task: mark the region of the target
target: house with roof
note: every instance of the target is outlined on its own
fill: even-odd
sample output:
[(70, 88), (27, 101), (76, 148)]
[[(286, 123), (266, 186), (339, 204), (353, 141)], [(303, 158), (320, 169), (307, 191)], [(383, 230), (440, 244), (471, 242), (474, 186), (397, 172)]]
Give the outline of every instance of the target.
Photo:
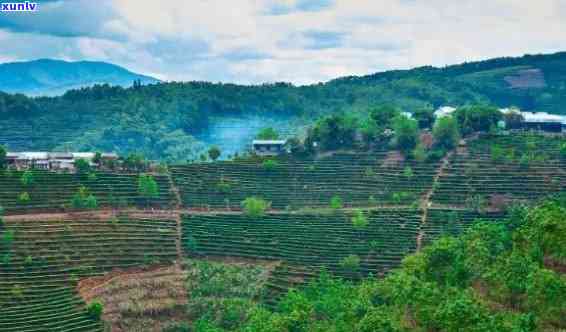
[(286, 147), (287, 140), (253, 140), (252, 145), (252, 152), (259, 156), (274, 156), (282, 154), (287, 152)]
[[(97, 153), (87, 152), (76, 153), (68, 152), (8, 152), (6, 156), (8, 167), (20, 170), (25, 169), (56, 170), (64, 170), (73, 171), (75, 168), (75, 162), (80, 159), (84, 159), (92, 166), (98, 166), (93, 161)], [(111, 153), (104, 153), (100, 155), (102, 160), (118, 160), (118, 155)]]

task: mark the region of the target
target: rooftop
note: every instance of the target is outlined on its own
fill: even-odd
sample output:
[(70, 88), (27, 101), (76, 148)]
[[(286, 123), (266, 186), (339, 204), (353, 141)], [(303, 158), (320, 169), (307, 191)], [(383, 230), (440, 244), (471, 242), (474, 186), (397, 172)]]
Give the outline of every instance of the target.
[(286, 144), (286, 140), (253, 140), (252, 144), (255, 145), (282, 145)]

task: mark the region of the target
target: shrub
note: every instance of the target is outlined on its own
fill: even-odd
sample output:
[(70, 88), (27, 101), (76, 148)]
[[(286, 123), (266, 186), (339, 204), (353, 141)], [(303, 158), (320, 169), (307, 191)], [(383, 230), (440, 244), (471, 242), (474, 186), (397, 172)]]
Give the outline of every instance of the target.
[(274, 140), (278, 139), (279, 135), (275, 129), (270, 127), (268, 127), (260, 130), (260, 131), (256, 136), (257, 139), (264, 140)]
[(140, 174), (138, 181), (138, 193), (148, 206), (151, 200), (159, 197), (159, 189), (157, 183), (152, 175), (146, 174)]
[(264, 200), (264, 199), (257, 197), (247, 197), (242, 203), (242, 207), (244, 208), (245, 214), (249, 217), (254, 218), (258, 218), (264, 216), (266, 211), (270, 208), (271, 203)]
[(71, 202), (71, 206), (75, 209), (95, 209), (98, 207), (98, 203), (96, 197), (88, 192), (88, 188), (81, 186), (76, 194), (72, 198)]
[(230, 193), (232, 188), (230, 184), (231, 183), (226, 182), (223, 180), (221, 180), (216, 186), (218, 191), (225, 194)]
[(435, 124), (433, 130), (433, 134), (435, 141), (435, 145), (441, 148), (446, 149), (452, 149), (457, 146), (460, 136), (457, 122), (451, 117), (444, 117), (438, 119)]
[(357, 255), (352, 254), (347, 256), (340, 261), (340, 265), (345, 271), (354, 273), (358, 271), (360, 266), (360, 259), (358, 255)]
[(413, 178), (414, 174), (412, 168), (409, 166), (407, 166), (404, 168), (403, 175), (406, 179), (410, 181)]
[(90, 170), (90, 165), (88, 161), (84, 159), (77, 159), (75, 162), (75, 168), (77, 172), (77, 173), (82, 174), (88, 173)]
[(279, 165), (279, 163), (275, 160), (269, 159), (264, 161), (263, 160), (262, 166), (265, 170), (270, 171), (275, 170)]
[(393, 126), (395, 134), (395, 139), (397, 148), (406, 155), (415, 148), (418, 142), (418, 125), (417, 121), (408, 118), (404, 116), (398, 116), (394, 119)]
[(28, 170), (26, 170), (22, 175), (20, 180), (23, 186), (27, 186), (25, 187), (32, 185), (34, 182), (34, 175), (32, 171)]
[(341, 197), (337, 195), (334, 195), (331, 199), (330, 203), (330, 207), (333, 209), (337, 210), (343, 208), (343, 203)]
[(94, 319), (95, 320), (100, 320), (101, 317), (103, 312), (103, 304), (100, 302), (95, 300), (88, 304), (87, 308), (87, 312), (90, 318)]
[(367, 218), (361, 210), (357, 210), (352, 218), (352, 224), (354, 228), (358, 230), (362, 230), (366, 228), (369, 224), (369, 223)]
[(221, 150), (218, 147), (214, 146), (208, 150), (208, 155), (211, 160), (215, 161), (219, 158), (221, 154)]
[(30, 195), (26, 192), (22, 192), (18, 197), (18, 201), (20, 204), (27, 205), (30, 201), (31, 200)]
[(95, 196), (91, 194), (85, 200), (84, 205), (85, 203), (85, 208), (92, 210), (97, 209), (98, 205), (98, 204), (97, 200)]

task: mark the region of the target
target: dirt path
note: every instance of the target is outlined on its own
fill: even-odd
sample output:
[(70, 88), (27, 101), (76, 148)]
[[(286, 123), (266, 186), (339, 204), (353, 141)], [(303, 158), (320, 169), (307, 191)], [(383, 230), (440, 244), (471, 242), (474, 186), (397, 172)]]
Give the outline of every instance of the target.
[(420, 228), (419, 232), (417, 236), (416, 243), (417, 251), (420, 251), (422, 247), (422, 241), (424, 236), (425, 230), (425, 226), (427, 223), (429, 210), (432, 204), (431, 199), (433, 195), (438, 182), (441, 176), (445, 175), (445, 169), (449, 166), (451, 157), (454, 153), (454, 151), (451, 151), (443, 157), (437, 170), (435, 174), (430, 188), (425, 194), (421, 202), (422, 215), (421, 220)]

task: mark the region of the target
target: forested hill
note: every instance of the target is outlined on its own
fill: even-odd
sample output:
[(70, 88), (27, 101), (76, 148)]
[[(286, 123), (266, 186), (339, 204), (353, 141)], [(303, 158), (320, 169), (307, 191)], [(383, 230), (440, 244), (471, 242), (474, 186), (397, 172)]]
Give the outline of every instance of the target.
[[(422, 107), (454, 106), (476, 103), (492, 104), (503, 107), (514, 105), (526, 110), (566, 113), (566, 52), (547, 55), (526, 56), (519, 58), (503, 58), (439, 68), (425, 67), (402, 71), (391, 71), (360, 77), (344, 77), (325, 83), (298, 87), (284, 83), (249, 86), (200, 82), (164, 83), (126, 88), (104, 85), (69, 91), (62, 96), (29, 98), (22, 95), (0, 94), (0, 143), (13, 150), (101, 150), (125, 153), (136, 151), (142, 152), (150, 158), (177, 161), (193, 157), (205, 144), (216, 143), (223, 149), (238, 143), (237, 148), (252, 137), (254, 128), (245, 121), (263, 124), (273, 121), (275, 127), (309, 123), (312, 119), (325, 113), (343, 111), (364, 112), (375, 105), (391, 104), (409, 112)], [(232, 135), (241, 131), (245, 133), (235, 139)]]
[(127, 87), (132, 85), (134, 80), (138, 80), (144, 83), (155, 83), (159, 81), (151, 77), (137, 74), (115, 65), (109, 63), (88, 61), (71, 62), (49, 59), (42, 59), (33, 61), (0, 64), (0, 91), (15, 93), (23, 93), (27, 95), (44, 95), (49, 96), (60, 95), (68, 90), (105, 83)]

